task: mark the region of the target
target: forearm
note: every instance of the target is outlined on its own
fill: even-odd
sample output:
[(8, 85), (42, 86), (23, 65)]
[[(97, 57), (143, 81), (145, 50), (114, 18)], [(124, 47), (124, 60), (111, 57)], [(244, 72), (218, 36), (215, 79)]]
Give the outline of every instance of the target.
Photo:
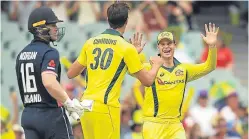
[(68, 96), (67, 94), (63, 89), (57, 80), (50, 80), (50, 82), (45, 84), (44, 85), (50, 95), (58, 101), (63, 103), (70, 98)]
[(208, 57), (206, 61), (205, 62), (205, 63), (193, 65), (191, 63), (187, 68), (189, 74), (188, 75), (188, 82), (191, 81), (198, 79), (206, 75), (211, 72), (216, 68), (217, 58), (217, 48), (213, 47), (209, 47)]
[(85, 68), (85, 67), (81, 65), (78, 61), (75, 61), (71, 66), (68, 71), (67, 74), (68, 78), (70, 79), (74, 78), (82, 73)]
[(205, 63), (205, 65), (209, 71), (213, 71), (216, 67), (217, 61), (217, 48), (214, 46), (209, 46), (208, 58), (207, 59)]
[(135, 77), (140, 81), (142, 85), (148, 87), (152, 85), (154, 83), (155, 79), (155, 78), (160, 67), (161, 66), (155, 65), (154, 64), (150, 70), (149, 69), (145, 69), (145, 68), (136, 73), (134, 73)]
[(80, 72), (76, 72), (70, 69), (69, 69), (67, 73), (68, 78), (71, 79), (75, 78), (76, 77), (80, 74), (82, 73)]
[[(217, 61), (217, 48), (209, 46), (209, 50), (207, 60), (198, 67), (195, 72), (197, 73), (196, 76), (197, 74), (197, 78), (199, 78), (207, 74), (214, 70), (215, 70)], [(200, 77), (198, 77), (199, 75)]]
[(153, 65), (150, 71), (148, 71), (146, 75), (148, 77), (146, 77), (149, 83), (149, 86), (151, 86), (155, 80), (157, 73), (160, 67), (161, 66), (155, 65)]

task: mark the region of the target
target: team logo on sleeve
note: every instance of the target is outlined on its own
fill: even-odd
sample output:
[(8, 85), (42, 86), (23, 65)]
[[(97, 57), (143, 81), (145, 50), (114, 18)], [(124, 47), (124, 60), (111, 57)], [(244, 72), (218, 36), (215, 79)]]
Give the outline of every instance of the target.
[(183, 75), (183, 71), (179, 69), (175, 72), (176, 77), (177, 76), (182, 76)]
[(50, 60), (50, 63), (49, 61), (47, 69), (50, 69), (55, 70), (56, 65), (54, 60)]

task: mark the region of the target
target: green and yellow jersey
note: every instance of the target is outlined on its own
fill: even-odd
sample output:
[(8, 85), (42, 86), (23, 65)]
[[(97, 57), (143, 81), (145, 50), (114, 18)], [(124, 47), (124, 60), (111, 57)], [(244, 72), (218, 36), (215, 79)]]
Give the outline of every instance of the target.
[(90, 99), (111, 106), (116, 107), (120, 107), (119, 98), (120, 97), (121, 85), (124, 79), (124, 77), (127, 71), (132, 74), (137, 72), (141, 70), (143, 66), (141, 62), (137, 51), (133, 45), (124, 40), (120, 33), (117, 31), (112, 29), (108, 29), (101, 34), (86, 41), (79, 56), (77, 60), (83, 66), (87, 67), (87, 76), (86, 78), (87, 82), (87, 86), (82, 99)]
[[(215, 48), (209, 48), (209, 54), (208, 58), (206, 62), (201, 64), (185, 64), (181, 63), (176, 59), (174, 57), (174, 67), (170, 68), (167, 68), (163, 66), (158, 71), (155, 81), (151, 87), (145, 87), (145, 93), (143, 105), (143, 109), (142, 107), (145, 122), (146, 121), (159, 122), (163, 122), (169, 120), (174, 120), (178, 121), (181, 116), (183, 102), (184, 98), (184, 94), (187, 82), (195, 80), (207, 74), (215, 69), (216, 65), (217, 49)], [(146, 70), (151, 68), (150, 64), (145, 64)]]

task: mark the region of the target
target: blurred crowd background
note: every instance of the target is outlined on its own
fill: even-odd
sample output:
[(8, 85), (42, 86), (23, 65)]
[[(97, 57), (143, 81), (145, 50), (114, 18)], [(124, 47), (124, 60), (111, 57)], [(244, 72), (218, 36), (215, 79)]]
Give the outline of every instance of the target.
[[(156, 43), (156, 38), (159, 32), (165, 30), (173, 32), (177, 45), (175, 52), (175, 56), (180, 62), (195, 63), (205, 62), (208, 54), (207, 47), (203, 42), (200, 36), (201, 31), (204, 33), (204, 24), (212, 22), (220, 27), (219, 40), (217, 44), (218, 50), (217, 70), (202, 78), (188, 84), (185, 94), (185, 107), (184, 116), (182, 120), (186, 133), (188, 139), (248, 139), (248, 1), (157, 1), (128, 1), (131, 8), (128, 23), (124, 37), (128, 40), (136, 31), (144, 33), (146, 45), (144, 52), (140, 55), (143, 62), (147, 62), (149, 57), (157, 54)], [(28, 32), (27, 27), (28, 16), (34, 8), (45, 5), (51, 7), (59, 18), (65, 21), (58, 26), (66, 27), (66, 34), (62, 40), (58, 42), (56, 47), (60, 53), (63, 68), (62, 77), (62, 84), (71, 98), (80, 98), (84, 93), (84, 73), (79, 77), (73, 80), (68, 80), (65, 73), (70, 65), (77, 57), (85, 41), (89, 38), (97, 35), (109, 27), (106, 20), (108, 7), (114, 1), (89, 1), (1, 1), (1, 97), (1, 137), (20, 139), (24, 139), (23, 130), (20, 125), (20, 118), (23, 108), (19, 94), (15, 74), (15, 59), (17, 55), (32, 39), (32, 35)], [(141, 131), (142, 119), (141, 107), (143, 98), (142, 89), (138, 87), (134, 79), (127, 75), (122, 87), (121, 98), (121, 139), (142, 139)], [(82, 139), (83, 134), (79, 123), (71, 120), (75, 139)], [(192, 100), (187, 103), (187, 99)]]

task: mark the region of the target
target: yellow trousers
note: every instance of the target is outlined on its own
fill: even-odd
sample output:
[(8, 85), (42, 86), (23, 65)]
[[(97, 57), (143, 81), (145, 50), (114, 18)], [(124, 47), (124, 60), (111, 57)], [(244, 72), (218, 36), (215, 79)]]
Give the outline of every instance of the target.
[(185, 131), (182, 125), (183, 124), (179, 122), (177, 123), (172, 123), (168, 122), (164, 123), (160, 123), (145, 121), (143, 125), (143, 132), (142, 130), (143, 135), (143, 139), (186, 139)]
[(120, 139), (120, 108), (113, 107), (103, 104), (99, 104), (95, 102), (94, 105), (93, 111), (85, 111), (83, 116), (81, 118), (82, 132), (83, 130), (84, 139)]

